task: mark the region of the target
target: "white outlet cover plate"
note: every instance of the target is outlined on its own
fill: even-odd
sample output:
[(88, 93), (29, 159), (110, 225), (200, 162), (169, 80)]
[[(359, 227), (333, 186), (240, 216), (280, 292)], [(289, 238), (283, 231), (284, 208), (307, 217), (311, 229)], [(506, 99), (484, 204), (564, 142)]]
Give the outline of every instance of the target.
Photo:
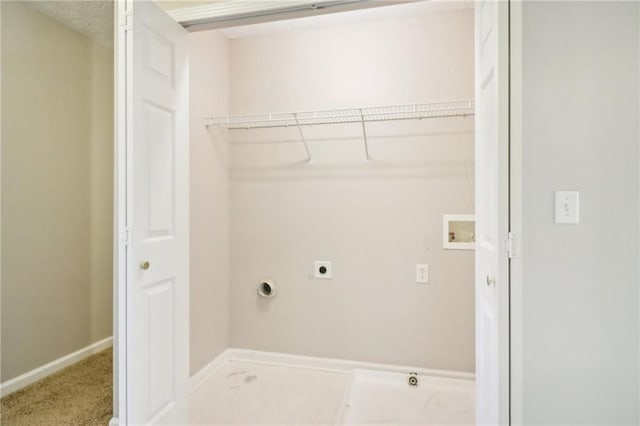
[(420, 284), (428, 284), (429, 282), (429, 266), (426, 264), (417, 264), (416, 267), (416, 282)]
[[(314, 264), (314, 278), (317, 279), (325, 279), (327, 280), (332, 279), (332, 265), (331, 261), (315, 261)], [(323, 275), (320, 271), (321, 266), (326, 268), (326, 271)]]

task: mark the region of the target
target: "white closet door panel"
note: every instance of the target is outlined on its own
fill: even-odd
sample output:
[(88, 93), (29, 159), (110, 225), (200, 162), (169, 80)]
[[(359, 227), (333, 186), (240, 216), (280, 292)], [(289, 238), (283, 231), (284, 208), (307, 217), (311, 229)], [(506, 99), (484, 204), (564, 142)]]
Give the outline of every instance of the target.
[(127, 219), (132, 234), (127, 253), (127, 421), (131, 424), (146, 424), (153, 423), (182, 424), (185, 420), (188, 377), (188, 284), (188, 75), (186, 31), (151, 1), (135, 1), (129, 3), (133, 28), (127, 32), (127, 46), (131, 51), (127, 76), (128, 116), (127, 159), (129, 171), (127, 177)]
[(508, 338), (509, 292), (508, 257), (505, 244), (508, 234), (508, 146), (508, 1), (486, 0), (478, 3), (475, 10), (476, 26), (476, 248), (476, 377), (477, 382), (476, 421), (478, 425), (509, 425), (509, 372), (508, 368), (509, 344)]

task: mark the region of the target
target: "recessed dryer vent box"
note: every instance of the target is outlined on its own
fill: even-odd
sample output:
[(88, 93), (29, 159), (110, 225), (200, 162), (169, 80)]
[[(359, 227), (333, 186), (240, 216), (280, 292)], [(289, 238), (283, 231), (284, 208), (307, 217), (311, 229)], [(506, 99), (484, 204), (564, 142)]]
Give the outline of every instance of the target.
[(475, 242), (476, 238), (475, 227), (475, 215), (443, 215), (443, 249), (456, 249), (471, 250), (475, 249)]

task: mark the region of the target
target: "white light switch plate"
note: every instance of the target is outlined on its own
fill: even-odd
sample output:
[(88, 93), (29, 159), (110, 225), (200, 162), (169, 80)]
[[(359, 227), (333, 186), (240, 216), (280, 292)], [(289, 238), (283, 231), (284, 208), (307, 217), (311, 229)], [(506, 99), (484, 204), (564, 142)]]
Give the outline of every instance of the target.
[(429, 269), (428, 265), (424, 264), (419, 264), (417, 265), (416, 266), (416, 282), (420, 284), (428, 284), (429, 282)]
[(579, 191), (555, 191), (555, 223), (562, 224), (575, 224), (579, 223)]

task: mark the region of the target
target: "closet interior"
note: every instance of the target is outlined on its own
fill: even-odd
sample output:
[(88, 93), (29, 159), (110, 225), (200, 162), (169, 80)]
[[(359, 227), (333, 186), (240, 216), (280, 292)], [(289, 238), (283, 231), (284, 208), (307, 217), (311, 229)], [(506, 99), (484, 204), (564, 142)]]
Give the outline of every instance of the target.
[(191, 373), (197, 374), (222, 352), (232, 359), (205, 380), (194, 394), (190, 414), (195, 421), (210, 423), (427, 424), (473, 423), (474, 321), (474, 38), (472, 5), (461, 3), (418, 2), (336, 14), (190, 33), (191, 201)]

